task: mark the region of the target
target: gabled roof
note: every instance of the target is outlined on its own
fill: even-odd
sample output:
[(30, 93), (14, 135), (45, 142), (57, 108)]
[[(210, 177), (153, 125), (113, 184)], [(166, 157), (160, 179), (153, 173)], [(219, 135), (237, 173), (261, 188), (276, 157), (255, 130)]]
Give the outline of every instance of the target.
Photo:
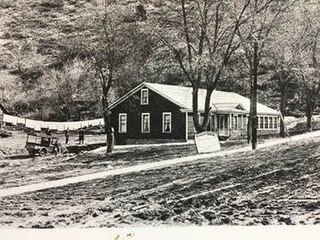
[(214, 109), (212, 108), (211, 110), (212, 112), (223, 113), (235, 112), (236, 113), (248, 113), (248, 111), (243, 107), (241, 103), (215, 103), (217, 104), (212, 103), (212, 105), (216, 108)]
[[(172, 102), (181, 108), (182, 111), (188, 112), (192, 112), (192, 88), (190, 87), (162, 84), (144, 82), (122, 97), (110, 106), (110, 110), (111, 109), (144, 87), (148, 88), (153, 91)], [(248, 113), (250, 108), (250, 99), (242, 96), (236, 93), (231, 92), (219, 91), (213, 91), (211, 98), (211, 111), (214, 112), (227, 112), (227, 111)], [(257, 112), (259, 115), (266, 114), (278, 115), (279, 113), (275, 110), (268, 107), (262, 104), (258, 103), (257, 106)], [(199, 112), (203, 112), (205, 103), (206, 91), (205, 89), (199, 89), (198, 96), (198, 106)]]

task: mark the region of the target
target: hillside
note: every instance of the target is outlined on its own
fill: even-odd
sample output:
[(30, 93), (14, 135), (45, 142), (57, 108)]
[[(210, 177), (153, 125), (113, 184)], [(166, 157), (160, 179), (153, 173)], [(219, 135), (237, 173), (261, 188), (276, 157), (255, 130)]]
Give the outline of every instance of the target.
[[(141, 1), (125, 0), (22, 0), (0, 0), (0, 64), (0, 100), (7, 108), (11, 114), (36, 119), (58, 121), (78, 120), (82, 118), (90, 118), (101, 117), (101, 84), (96, 72), (84, 61), (76, 50), (79, 44), (86, 45), (90, 36), (94, 30), (90, 27), (87, 20), (92, 19), (97, 13), (97, 9), (101, 9), (112, 4), (125, 6), (126, 22), (134, 22), (137, 14), (137, 7), (142, 6), (152, 24), (137, 24), (142, 34), (135, 41), (141, 45), (137, 56), (132, 56), (118, 72), (116, 77), (122, 81), (113, 86), (110, 99), (111, 103), (118, 96), (128, 91), (134, 86), (143, 81), (177, 84), (185, 84), (186, 78), (176, 61), (172, 57), (172, 53), (164, 47), (156, 32), (152, 30), (160, 18), (166, 23), (171, 24), (177, 28), (182, 27), (177, 25), (178, 13), (172, 8), (173, 2), (162, 0), (145, 0)], [(236, 92), (248, 96), (249, 92), (249, 82), (248, 77), (242, 77), (249, 73), (241, 68), (232, 70), (233, 76), (218, 84), (218, 89)], [(267, 79), (260, 75), (259, 79), (261, 87), (259, 93), (259, 101), (275, 108), (279, 102), (279, 94), (270, 90), (272, 83), (268, 84), (270, 74), (266, 74)], [(162, 35), (169, 38), (180, 33), (174, 28)], [(181, 42), (182, 36), (178, 36), (176, 46), (180, 47), (186, 44)], [(239, 58), (236, 64), (240, 65)], [(290, 105), (298, 105), (294, 102)]]
[[(74, 57), (69, 49), (76, 48), (74, 42), (78, 41), (82, 44), (86, 44), (85, 36), (88, 31), (87, 19), (95, 15), (97, 11), (106, 4), (116, 3), (113, 1), (93, 0), (17, 0), (0, 0), (0, 57), (0, 95), (2, 103), (7, 107), (10, 113), (17, 115), (30, 117), (35, 119), (68, 120), (72, 119), (79, 120), (79, 112), (90, 112), (88, 118), (101, 116), (100, 107), (100, 85), (99, 81), (90, 67), (80, 59), (73, 61)], [(133, 14), (137, 1), (118, 1), (127, 8), (133, 7), (128, 14)], [(123, 71), (124, 78), (128, 77), (134, 78), (132, 73)], [(116, 93), (110, 93), (113, 98)], [(54, 83), (54, 79), (60, 83)], [(133, 85), (138, 81), (132, 81)], [(56, 94), (51, 90), (57, 90)], [(61, 90), (56, 89), (61, 86)], [(133, 86), (129, 84), (128, 88)]]
[(13, 105), (16, 103), (29, 97), (27, 95), (38, 94), (31, 91), (39, 78), (44, 75), (47, 71), (58, 63), (58, 57), (64, 47), (63, 43), (65, 39), (69, 39), (81, 31), (76, 24), (86, 12), (91, 13), (94, 8), (94, 3), (86, 1), (64, 1), (60, 0), (52, 1), (46, 0), (30, 1), (26, 0), (14, 1), (4, 0), (0, 2), (0, 50), (2, 53), (0, 57), (0, 86), (3, 90), (4, 99), (4, 103), (10, 111), (19, 113), (20, 109)]

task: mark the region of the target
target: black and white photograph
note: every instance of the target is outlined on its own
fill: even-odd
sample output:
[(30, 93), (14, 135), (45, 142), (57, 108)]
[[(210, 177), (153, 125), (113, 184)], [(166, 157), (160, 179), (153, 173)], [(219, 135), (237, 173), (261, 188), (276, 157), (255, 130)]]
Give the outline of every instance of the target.
[[(63, 231), (74, 230), (85, 231), (80, 239), (92, 238), (90, 229), (113, 231), (102, 239), (188, 239), (200, 235), (205, 239), (211, 239), (210, 231), (241, 229), (233, 238), (239, 236), (250, 229), (262, 229), (264, 236), (285, 228), (292, 239), (297, 239), (297, 232), (315, 230), (320, 222), (320, 2), (316, 0), (0, 0), (0, 232), (10, 230), (10, 234), (32, 230), (38, 233), (56, 233), (63, 237)], [(154, 235), (143, 236), (144, 229), (149, 229)]]

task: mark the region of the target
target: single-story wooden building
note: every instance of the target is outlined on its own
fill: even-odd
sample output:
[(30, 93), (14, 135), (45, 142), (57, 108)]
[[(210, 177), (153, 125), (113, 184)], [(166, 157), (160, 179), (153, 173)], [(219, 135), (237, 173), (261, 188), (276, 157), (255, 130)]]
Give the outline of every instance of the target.
[[(186, 141), (194, 136), (195, 132), (192, 115), (192, 87), (187, 87), (161, 84), (149, 83), (144, 82), (136, 87), (113, 103), (110, 107), (111, 111), (111, 123), (115, 133), (116, 144), (120, 144), (146, 142), (157, 142)], [(221, 137), (231, 137), (241, 135), (246, 135), (250, 103), (249, 99), (233, 92), (218, 91), (214, 91), (211, 98), (210, 123), (207, 130), (215, 132)], [(268, 107), (262, 104), (258, 103), (257, 107), (258, 119), (258, 134), (265, 133), (274, 133), (279, 131), (279, 112)], [(202, 89), (199, 92), (199, 117), (201, 118), (204, 111), (204, 106), (206, 90)]]

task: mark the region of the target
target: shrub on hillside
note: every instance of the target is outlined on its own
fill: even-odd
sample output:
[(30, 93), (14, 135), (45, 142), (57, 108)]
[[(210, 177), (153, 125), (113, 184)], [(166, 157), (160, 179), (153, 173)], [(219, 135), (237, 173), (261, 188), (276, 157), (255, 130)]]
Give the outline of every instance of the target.
[(42, 7), (53, 8), (63, 7), (64, 5), (64, 0), (42, 0), (41, 4), (40, 4)]
[(8, 8), (14, 6), (15, 0), (0, 0), (0, 8)]

